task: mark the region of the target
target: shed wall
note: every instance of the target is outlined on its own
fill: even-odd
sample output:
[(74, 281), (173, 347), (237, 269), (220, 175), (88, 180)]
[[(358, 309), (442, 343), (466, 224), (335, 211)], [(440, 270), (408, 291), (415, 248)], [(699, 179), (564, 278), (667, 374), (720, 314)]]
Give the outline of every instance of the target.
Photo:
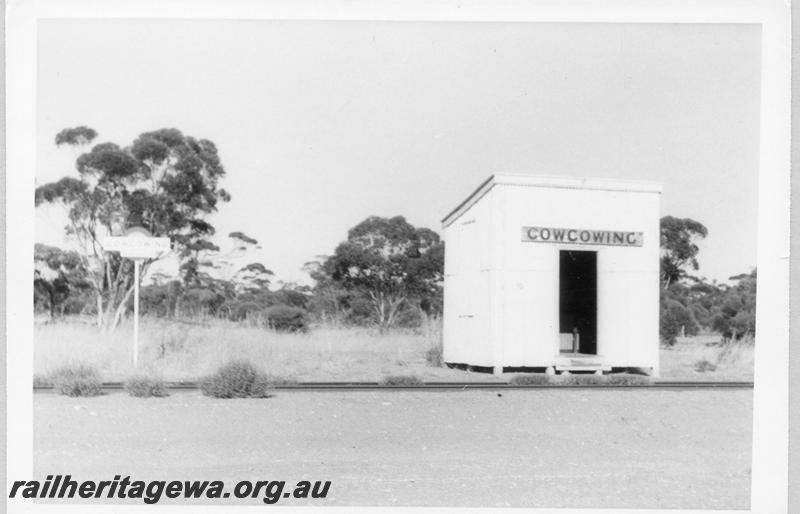
[(443, 357), (446, 362), (466, 364), (477, 366), (493, 366), (495, 359), (492, 341), (492, 256), (492, 218), (491, 199), (495, 193), (490, 191), (483, 199), (472, 206), (444, 230), (445, 252), (444, 306), (443, 333), (444, 342)]
[[(497, 185), (493, 189), (502, 222), (501, 227), (504, 250), (497, 261), (497, 275), (504, 291), (497, 318), (503, 329), (501, 366), (550, 366), (559, 350), (558, 325), (559, 250), (597, 250), (598, 282), (598, 354), (613, 366), (658, 367), (659, 241), (659, 194), (651, 193)], [(643, 231), (643, 246), (637, 247), (522, 242), (522, 226), (547, 226), (596, 230)]]

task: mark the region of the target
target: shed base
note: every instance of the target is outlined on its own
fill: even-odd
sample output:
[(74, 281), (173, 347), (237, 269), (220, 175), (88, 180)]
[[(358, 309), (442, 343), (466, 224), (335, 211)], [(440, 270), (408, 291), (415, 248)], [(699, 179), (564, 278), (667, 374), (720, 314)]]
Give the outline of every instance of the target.
[(555, 371), (586, 371), (590, 372), (599, 371), (610, 371), (613, 367), (606, 363), (601, 355), (596, 355), (576, 353), (561, 353), (554, 358)]

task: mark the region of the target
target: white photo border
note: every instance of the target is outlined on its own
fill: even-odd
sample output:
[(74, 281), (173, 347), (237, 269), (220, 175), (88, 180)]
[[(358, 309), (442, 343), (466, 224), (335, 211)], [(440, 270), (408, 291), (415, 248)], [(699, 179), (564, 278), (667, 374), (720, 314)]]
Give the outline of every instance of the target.
[[(788, 1), (690, 0), (635, 2), (623, 0), (552, 0), (548, 1), (480, 0), (395, 1), (389, 0), (214, 1), (208, 0), (9, 0), (6, 9), (6, 137), (7, 160), (6, 187), (7, 447), (7, 480), (33, 479), (33, 411), (31, 390), (33, 363), (33, 323), (31, 278), (34, 236), (33, 194), (36, 163), (37, 21), (67, 18), (348, 20), (629, 23), (754, 23), (762, 26), (762, 46), (758, 243), (757, 344), (755, 348), (755, 373), (751, 512), (787, 512), (788, 467), (789, 252), (790, 160), (790, 103), (791, 19)], [(137, 505), (39, 505), (20, 498), (7, 501), (9, 512), (133, 512)], [(159, 506), (155, 510), (219, 511), (221, 506)], [(567, 512), (571, 509), (534, 509), (538, 512)], [(254, 512), (264, 507), (241, 506)], [(301, 507), (291, 507), (293, 513), (306, 510)]]

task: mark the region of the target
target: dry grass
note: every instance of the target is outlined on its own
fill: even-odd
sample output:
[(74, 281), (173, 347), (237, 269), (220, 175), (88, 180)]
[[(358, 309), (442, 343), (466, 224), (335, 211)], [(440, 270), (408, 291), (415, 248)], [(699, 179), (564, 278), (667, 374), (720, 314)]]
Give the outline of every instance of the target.
[(719, 336), (699, 336), (692, 338), (679, 338), (676, 344), (670, 348), (661, 349), (661, 374), (664, 379), (720, 380), (753, 380), (754, 346), (752, 340), (722, 344)]
[[(232, 360), (245, 359), (255, 363), (276, 382), (309, 381), (378, 381), (384, 376), (414, 374), (425, 380), (498, 380), (490, 375), (472, 373), (431, 366), (425, 358), (429, 349), (438, 345), (442, 333), (437, 323), (415, 331), (399, 331), (383, 334), (367, 329), (342, 329), (318, 327), (305, 334), (287, 334), (220, 321), (197, 325), (171, 322), (143, 321), (140, 325), (139, 372), (162, 376), (166, 381), (194, 380), (214, 372), (219, 366)], [(105, 380), (123, 380), (132, 373), (132, 327), (124, 325), (111, 334), (104, 334), (89, 325), (61, 323), (35, 326), (34, 374), (46, 375), (48, 371), (77, 359), (92, 364), (102, 371)]]
[[(376, 330), (318, 327), (305, 334), (282, 334), (259, 328), (218, 321), (194, 324), (145, 320), (140, 327), (139, 370), (132, 368), (132, 327), (125, 324), (112, 334), (103, 334), (91, 326), (77, 323), (41, 324), (35, 327), (34, 374), (41, 377), (64, 365), (86, 363), (95, 367), (106, 381), (122, 381), (136, 373), (162, 377), (166, 381), (196, 380), (212, 373), (222, 364), (239, 359), (249, 360), (265, 371), (274, 382), (313, 381), (379, 381), (387, 376), (414, 375), (425, 381), (502, 381), (499, 377), (488, 374), (436, 367), (431, 356), (440, 347), (441, 329), (439, 323), (432, 323), (416, 331), (397, 331), (381, 335)], [(750, 380), (753, 372), (753, 345), (708, 346), (713, 340), (693, 338), (679, 340), (675, 346), (661, 351), (662, 378), (688, 380)], [(716, 366), (715, 371), (696, 372), (695, 368), (704, 359)]]

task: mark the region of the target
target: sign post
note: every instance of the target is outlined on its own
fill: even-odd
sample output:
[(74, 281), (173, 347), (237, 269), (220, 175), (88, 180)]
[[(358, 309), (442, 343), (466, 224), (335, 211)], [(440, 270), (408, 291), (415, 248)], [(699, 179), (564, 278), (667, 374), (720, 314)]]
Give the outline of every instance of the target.
[(139, 311), (139, 280), (140, 264), (141, 260), (137, 258), (138, 259), (134, 259), (134, 310), (133, 331), (134, 335), (133, 354), (133, 364), (134, 368), (137, 368), (138, 352), (138, 333)]
[(145, 259), (155, 259), (161, 257), (170, 250), (170, 239), (163, 237), (153, 237), (145, 228), (135, 227), (126, 231), (124, 236), (108, 237), (101, 242), (105, 251), (118, 251), (122, 257), (132, 259), (134, 263), (134, 308), (133, 331), (133, 354), (132, 359), (134, 368), (138, 367), (138, 343), (139, 321), (139, 287), (141, 262)]

